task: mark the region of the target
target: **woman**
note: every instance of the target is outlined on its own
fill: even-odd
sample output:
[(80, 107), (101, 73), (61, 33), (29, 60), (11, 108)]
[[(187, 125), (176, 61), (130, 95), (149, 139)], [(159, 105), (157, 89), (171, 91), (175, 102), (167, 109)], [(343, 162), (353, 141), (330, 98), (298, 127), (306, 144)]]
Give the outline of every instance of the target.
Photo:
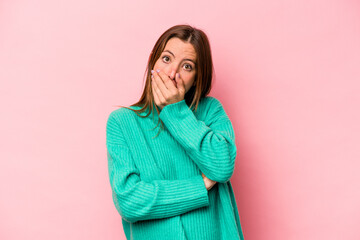
[[(127, 239), (141, 240), (164, 239), (171, 240), (192, 239), (196, 240), (243, 239), (243, 235), (235, 199), (230, 180), (234, 170), (237, 149), (232, 124), (219, 100), (213, 97), (207, 96), (211, 88), (213, 68), (210, 46), (208, 39), (204, 32), (188, 25), (176, 25), (164, 32), (157, 41), (149, 58), (146, 74), (146, 82), (143, 94), (138, 102), (128, 107), (122, 107), (110, 113), (106, 127), (106, 141), (109, 173), (113, 202), (122, 219), (123, 228)], [(157, 127), (161, 124), (155, 136), (153, 131)]]

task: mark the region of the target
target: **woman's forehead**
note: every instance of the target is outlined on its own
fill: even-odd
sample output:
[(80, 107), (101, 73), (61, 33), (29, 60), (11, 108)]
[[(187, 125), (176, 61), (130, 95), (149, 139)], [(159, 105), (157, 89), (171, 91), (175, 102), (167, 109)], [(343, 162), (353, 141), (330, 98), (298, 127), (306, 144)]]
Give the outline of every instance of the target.
[(194, 59), (195, 61), (197, 55), (195, 50), (192, 44), (188, 42), (186, 42), (178, 38), (171, 38), (166, 44), (166, 45), (163, 51), (166, 51), (172, 53), (175, 57), (176, 58), (177, 56), (190, 58), (188, 57), (190, 57)]

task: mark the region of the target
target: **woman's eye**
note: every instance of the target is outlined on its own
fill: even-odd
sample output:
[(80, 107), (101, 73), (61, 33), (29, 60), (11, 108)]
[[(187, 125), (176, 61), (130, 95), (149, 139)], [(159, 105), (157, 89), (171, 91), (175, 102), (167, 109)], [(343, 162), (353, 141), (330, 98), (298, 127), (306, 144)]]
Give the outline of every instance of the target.
[[(192, 70), (192, 66), (189, 64), (185, 64), (184, 66), (185, 70), (191, 71)], [(162, 58), (163, 62), (168, 63), (170, 60), (171, 59), (167, 56), (163, 56)]]
[(188, 70), (192, 70), (192, 66), (189, 64), (185, 64), (185, 69)]
[(169, 61), (169, 57), (167, 56), (163, 56), (163, 58), (161, 58), (165, 61), (163, 62), (168, 62)]

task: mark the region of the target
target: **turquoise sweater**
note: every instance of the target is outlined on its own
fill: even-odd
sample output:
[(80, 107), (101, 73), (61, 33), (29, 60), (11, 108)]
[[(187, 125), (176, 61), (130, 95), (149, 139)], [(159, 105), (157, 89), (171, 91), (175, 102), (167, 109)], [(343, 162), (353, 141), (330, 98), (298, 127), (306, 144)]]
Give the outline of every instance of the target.
[[(184, 100), (164, 106), (159, 115), (155, 109), (147, 118), (142, 118), (132, 111), (125, 108), (116, 109), (110, 113), (106, 126), (106, 141), (109, 177), (112, 191), (112, 198), (116, 208), (122, 219), (123, 228), (127, 239), (142, 240), (231, 240), (244, 239), (233, 190), (230, 181), (235, 165), (235, 160), (237, 152), (232, 124), (219, 100), (213, 97), (207, 96), (200, 101), (196, 112), (189, 107)], [(206, 188), (201, 173), (217, 182), (208, 192)], [(158, 133), (160, 124), (154, 129), (159, 117), (163, 121), (165, 127), (156, 138), (152, 138)], [(132, 110), (141, 108), (136, 106), (131, 106)], [(147, 115), (146, 111), (140, 115)]]

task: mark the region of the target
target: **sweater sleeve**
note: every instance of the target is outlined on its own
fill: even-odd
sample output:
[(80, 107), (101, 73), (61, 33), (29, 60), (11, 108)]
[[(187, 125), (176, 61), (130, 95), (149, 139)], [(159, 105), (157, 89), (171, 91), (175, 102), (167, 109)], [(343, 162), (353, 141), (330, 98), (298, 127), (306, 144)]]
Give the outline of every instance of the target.
[(211, 96), (207, 104), (210, 104), (208, 112), (206, 116), (206, 121), (208, 125), (203, 121), (197, 119), (193, 112), (188, 106), (184, 100), (164, 106), (159, 115), (159, 116), (170, 133), (184, 148), (188, 155), (196, 164), (203, 173), (210, 179), (217, 182), (224, 183), (230, 179), (233, 173), (235, 165), (235, 160), (237, 151), (234, 132), (232, 124), (219, 100)]
[(143, 220), (164, 218), (179, 215), (188, 211), (209, 205), (208, 191), (201, 175), (186, 179), (176, 180), (153, 180), (149, 182), (141, 180), (139, 171), (136, 166), (133, 158), (127, 144), (122, 136), (120, 126), (116, 119), (110, 115), (107, 122), (106, 133), (106, 140), (109, 176), (113, 201), (118, 212), (125, 220), (132, 223)]

